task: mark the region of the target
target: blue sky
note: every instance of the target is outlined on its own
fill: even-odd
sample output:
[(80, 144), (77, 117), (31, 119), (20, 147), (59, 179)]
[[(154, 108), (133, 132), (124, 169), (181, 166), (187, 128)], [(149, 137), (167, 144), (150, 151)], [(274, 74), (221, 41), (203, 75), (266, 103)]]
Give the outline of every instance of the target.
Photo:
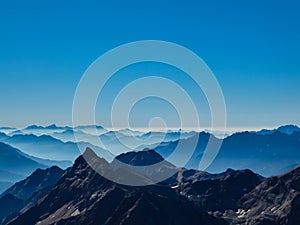
[[(222, 88), (226, 102), (229, 127), (267, 127), (290, 123), (300, 124), (299, 86), (300, 82), (300, 1), (260, 1), (256, 0), (246, 1), (163, 1), (29, 1), (12, 1), (0, 2), (0, 102), (1, 106), (0, 117), (0, 126), (25, 126), (29, 124), (72, 124), (72, 103), (76, 87), (83, 73), (92, 62), (108, 50), (128, 42), (151, 39), (175, 42), (192, 50), (204, 60), (215, 74)], [(138, 115), (134, 121), (138, 124), (146, 123), (142, 116), (145, 112), (146, 118), (156, 114), (154, 105), (161, 105), (158, 112), (162, 116), (167, 116), (173, 109), (154, 100), (149, 102), (141, 102), (140, 108), (132, 112)], [(103, 105), (99, 102), (97, 122), (107, 124), (107, 103)], [(169, 70), (157, 65), (147, 70), (149, 74), (157, 72), (177, 73), (170, 68)], [(191, 86), (189, 91), (196, 93), (195, 98), (199, 96), (199, 107), (205, 108), (205, 99)], [(112, 82), (111, 91), (115, 89), (125, 82), (121, 78)], [(131, 74), (137, 71), (142, 71), (144, 66), (127, 71)], [(188, 87), (190, 81), (183, 79), (181, 84)], [(108, 89), (106, 99), (113, 98)]]

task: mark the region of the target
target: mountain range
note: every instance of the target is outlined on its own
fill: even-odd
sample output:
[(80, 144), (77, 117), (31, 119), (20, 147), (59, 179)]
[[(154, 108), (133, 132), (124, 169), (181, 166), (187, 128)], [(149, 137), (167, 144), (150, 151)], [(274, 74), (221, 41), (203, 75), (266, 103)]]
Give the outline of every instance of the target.
[(253, 133), (262, 134), (260, 135), (270, 134), (274, 133), (278, 131), (284, 134), (286, 134), (290, 135), (294, 133), (295, 132), (300, 132), (300, 128), (298, 126), (294, 125), (285, 125), (281, 126), (275, 129), (263, 129), (259, 131)]
[(63, 166), (61, 167), (66, 168), (73, 163), (70, 161), (59, 161), (43, 159), (26, 154), (20, 150), (9, 145), (4, 143), (0, 142), (0, 193), (1, 193), (10, 186), (14, 183), (23, 179), (29, 175), (38, 168), (43, 169), (56, 165)]
[(31, 174), (30, 176), (23, 180), (18, 182), (12, 186), (0, 195), (0, 224), (6, 224), (10, 220), (35, 205), (37, 201), (47, 193), (57, 182), (65, 171), (55, 166), (52, 167), (42, 170), (43, 169), (38, 169)]
[(165, 158), (171, 155), (180, 142), (181, 143), (180, 148), (176, 150), (176, 157), (173, 157), (174, 161), (170, 161), (174, 163), (182, 161), (183, 158), (188, 158), (185, 149), (193, 148), (192, 144), (197, 138), (198, 140), (197, 144), (193, 153), (189, 160), (185, 165), (187, 168), (199, 169), (199, 165), (209, 140), (216, 143), (222, 141), (222, 144), (216, 157), (211, 165), (206, 170), (213, 173), (219, 172), (229, 167), (236, 169), (250, 169), (264, 176), (269, 176), (276, 175), (294, 167), (296, 165), (300, 164), (300, 132), (295, 131), (291, 134), (283, 133), (278, 130), (267, 134), (263, 134), (255, 132), (242, 132), (233, 134), (221, 140), (208, 133), (204, 132), (199, 133), (195, 136), (186, 139), (160, 143), (156, 148), (153, 148)]
[(0, 188), (0, 192), (1, 191), (9, 185), (23, 178), (27, 175), (31, 173), (38, 168), (44, 168), (48, 167), (24, 156), (19, 150), (8, 145), (0, 142), (0, 180), (3, 184), (2, 190)]
[[(110, 161), (113, 157), (113, 156), (110, 152), (99, 147), (93, 145), (87, 142), (80, 142), (76, 143), (72, 142), (64, 142), (60, 140), (56, 139), (49, 135), (45, 135), (37, 136), (33, 134), (17, 134), (12, 136), (7, 136), (7, 138), (2, 138), (2, 142), (3, 142), (21, 150), (23, 152), (31, 156), (34, 156), (43, 159), (47, 159), (51, 160), (62, 161), (66, 164), (66, 161), (68, 161), (68, 166), (70, 166), (75, 159), (80, 155), (80, 150), (83, 149), (82, 152), (87, 147), (91, 147), (100, 155), (101, 155)], [(63, 165), (58, 165), (63, 167)]]
[[(75, 162), (72, 168), (69, 169), (47, 195), (40, 200), (37, 204), (10, 222), (9, 224), (103, 224), (186, 224), (209, 224), (216, 225), (227, 224), (223, 219), (216, 218), (203, 211), (171, 188), (167, 186), (159, 185), (154, 185), (136, 188), (117, 184), (101, 176), (91, 169), (81, 155)], [(89, 157), (93, 157), (100, 167), (107, 172), (114, 172), (109, 163), (103, 159), (97, 157), (90, 149), (84, 154), (90, 154)], [(147, 215), (147, 220), (144, 219)]]
[[(0, 208), (5, 206), (3, 202), (16, 207), (14, 213), (5, 211), (7, 215), (2, 215), (2, 224), (18, 225), (44, 224), (86, 224), (90, 225), (103, 224), (128, 224), (132, 225), (143, 224), (156, 224), (173, 225), (180, 224), (235, 225), (239, 224), (264, 225), (296, 225), (300, 223), (298, 215), (300, 204), (299, 198), (300, 194), (300, 166), (281, 175), (265, 178), (249, 170), (237, 170), (229, 169), (222, 173), (216, 174), (191, 169), (179, 168), (166, 161), (153, 173), (162, 173), (161, 169), (166, 166), (174, 169), (173, 179), (169, 179), (159, 183), (140, 187), (122, 185), (109, 180), (95, 172), (87, 163), (84, 158), (89, 157), (105, 173), (112, 173), (118, 176), (129, 173), (133, 176), (144, 177), (144, 179), (152, 179), (145, 171), (131, 170), (124, 167), (115, 168), (115, 162), (109, 163), (104, 159), (97, 156), (91, 149), (87, 149), (83, 156), (79, 156), (75, 161), (73, 166), (64, 172), (56, 167), (45, 170), (38, 170), (27, 178), (6, 191), (0, 198)], [(116, 156), (118, 160), (130, 165), (142, 166), (159, 162), (164, 159), (156, 152), (150, 149), (144, 149), (144, 151), (126, 153)], [(30, 200), (31, 205), (24, 210), (24, 199), (31, 199), (35, 196), (34, 200)]]
[[(300, 128), (294, 125), (289, 125), (281, 126), (275, 129), (255, 131), (240, 132), (229, 135), (222, 139), (215, 137), (212, 133), (204, 132), (185, 132), (181, 130), (177, 131), (158, 132), (154, 131), (150, 132), (132, 131), (128, 129), (117, 131), (110, 131), (101, 126), (93, 126), (89, 125), (73, 128), (66, 126), (58, 126), (54, 125), (42, 126), (32, 125), (20, 130), (5, 127), (0, 129), (7, 133), (0, 133), (0, 141), (10, 145), (18, 149), (27, 155), (31, 159), (41, 164), (49, 166), (56, 165), (62, 168), (70, 167), (73, 161), (83, 152), (86, 147), (90, 147), (106, 160), (111, 161), (115, 155), (134, 150), (139, 151), (145, 148), (155, 149), (159, 154), (166, 158), (172, 153), (179, 143), (183, 143), (182, 147), (173, 159), (169, 159), (171, 163), (193, 169), (199, 169), (199, 164), (203, 155), (209, 139), (216, 143), (222, 141), (222, 145), (215, 160), (206, 170), (212, 173), (220, 173), (228, 168), (241, 169), (250, 169), (266, 177), (276, 175), (294, 167), (300, 163), (299, 151), (300, 143)], [(187, 158), (187, 150), (192, 149), (192, 144), (195, 139), (199, 139), (192, 157), (186, 163), (181, 165), (182, 159)], [(50, 161), (42, 161), (39, 159), (50, 160)], [(98, 144), (100, 139), (103, 144)]]

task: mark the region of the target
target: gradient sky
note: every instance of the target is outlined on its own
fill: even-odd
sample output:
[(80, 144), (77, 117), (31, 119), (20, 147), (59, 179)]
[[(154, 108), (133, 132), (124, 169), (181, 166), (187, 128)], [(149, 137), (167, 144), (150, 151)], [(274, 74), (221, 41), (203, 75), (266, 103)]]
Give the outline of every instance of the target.
[[(0, 106), (0, 126), (14, 126), (21, 127), (32, 123), (44, 125), (53, 123), (70, 125), (72, 121), (72, 104), (76, 86), (87, 67), (103, 53), (121, 44), (139, 40), (163, 40), (177, 43), (190, 49), (199, 55), (213, 71), (221, 86), (226, 101), (229, 127), (270, 127), (289, 123), (300, 124), (300, 106), (299, 102), (300, 88), (300, 1), (255, 0), (193, 1), (66, 1), (16, 1), (12, 0), (0, 2)], [(140, 125), (145, 123), (144, 112), (147, 118), (156, 115), (155, 109), (161, 110), (159, 114), (165, 116), (173, 110), (171, 106), (164, 105), (156, 99), (147, 106), (146, 101), (140, 103), (140, 109), (132, 110), (136, 115), (135, 122)], [(149, 75), (156, 73), (177, 74), (172, 69), (159, 65), (132, 67), (127, 73), (132, 74), (139, 71)], [(102, 124), (106, 124), (108, 118), (105, 114), (107, 103), (97, 108), (98, 116), (97, 121)], [(109, 93), (124, 84), (124, 79), (114, 80), (105, 100), (113, 97)], [(206, 104), (199, 93), (199, 104)], [(188, 87), (190, 81), (184, 80), (182, 85)], [(189, 91), (194, 92), (192, 85)], [(157, 104), (161, 107), (150, 107)], [(172, 118), (176, 121), (176, 114)], [(146, 66), (148, 70), (143, 72)]]

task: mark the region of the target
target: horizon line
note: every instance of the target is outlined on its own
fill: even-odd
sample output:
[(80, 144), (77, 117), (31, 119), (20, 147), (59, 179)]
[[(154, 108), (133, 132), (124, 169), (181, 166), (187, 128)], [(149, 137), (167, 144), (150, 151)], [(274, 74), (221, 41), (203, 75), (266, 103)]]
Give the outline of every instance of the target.
[(223, 132), (225, 133), (249, 131), (259, 131), (264, 129), (271, 130), (278, 129), (279, 127), (286, 126), (295, 126), (300, 127), (298, 124), (290, 123), (278, 125), (270, 126), (231, 126), (225, 127), (225, 130), (219, 127), (214, 128), (212, 127), (205, 126), (201, 127), (185, 127), (187, 128), (179, 127), (175, 127), (169, 126), (171, 127), (153, 129), (153, 126), (152, 128), (137, 126), (139, 127), (111, 127), (98, 124), (83, 124), (75, 126), (57, 124), (53, 123), (51, 124), (30, 124), (26, 126), (0, 126), (0, 130), (10, 129), (21, 130), (25, 129), (31, 126), (34, 126), (41, 127), (41, 129), (53, 126), (57, 126), (55, 127), (60, 128), (66, 127), (68, 128), (75, 129), (76, 127), (85, 126), (100, 126), (107, 130), (114, 131), (126, 130), (127, 129), (134, 131), (177, 131), (181, 130), (189, 132), (193, 131), (198, 132), (204, 131), (215, 132)]

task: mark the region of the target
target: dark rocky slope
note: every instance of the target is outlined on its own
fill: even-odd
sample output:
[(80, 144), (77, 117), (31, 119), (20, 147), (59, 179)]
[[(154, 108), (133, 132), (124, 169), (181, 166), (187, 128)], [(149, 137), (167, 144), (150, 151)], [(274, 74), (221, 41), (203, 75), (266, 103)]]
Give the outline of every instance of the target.
[(232, 224), (268, 225), (296, 225), (300, 224), (300, 167), (298, 167), (282, 175), (269, 178), (264, 181), (249, 193), (242, 198), (240, 202), (240, 208)]
[[(153, 185), (141, 187), (130, 187), (117, 184), (101, 176), (91, 169), (81, 155), (75, 162), (73, 167), (67, 171), (50, 193), (29, 210), (10, 223), (12, 225), (25, 224), (29, 225), (38, 223), (39, 225), (48, 224), (77, 224), (92, 225), (96, 224), (119, 225), (131, 225), (146, 224), (167, 225), (198, 224), (216, 225), (227, 224), (224, 220), (215, 218), (202, 211), (191, 202), (166, 185)], [(88, 150), (84, 153), (87, 154), (103, 173), (115, 173), (111, 166), (104, 159), (98, 158), (92, 151)], [(127, 174), (132, 171), (126, 171)]]
[[(78, 157), (72, 168), (68, 169), (51, 191), (38, 200), (36, 205), (25, 211), (9, 224), (13, 225), (50, 224), (83, 224), (92, 225), (101, 224), (112, 225), (161, 224), (166, 225), (179, 224), (202, 224), (217, 225), (221, 224), (244, 225), (300, 225), (300, 220), (298, 214), (300, 210), (300, 166), (282, 175), (265, 179), (249, 170), (235, 170), (229, 169), (223, 173), (213, 174), (201, 171), (178, 168), (163, 159), (158, 153), (149, 149), (139, 152), (133, 152), (122, 154), (116, 158), (123, 163), (136, 166), (156, 164), (162, 162), (154, 171), (150, 171), (146, 168), (141, 170), (135, 169), (120, 164), (115, 160), (110, 164), (105, 160), (96, 156), (92, 150), (88, 149), (83, 156)], [(89, 158), (91, 164), (105, 175), (109, 175), (117, 180), (121, 181), (130, 177), (151, 181), (153, 174), (171, 170), (175, 173), (171, 178), (158, 184), (139, 187), (126, 186), (115, 183), (96, 173), (87, 163), (84, 158)], [(18, 206), (18, 199), (14, 196), (5, 196), (14, 198), (12, 202)]]
[(36, 202), (48, 192), (57, 182), (65, 171), (55, 166), (52, 167), (44, 170), (38, 168), (35, 172), (25, 179), (15, 184), (5, 191), (0, 197), (0, 224), (5, 224), (12, 219), (36, 204)]

